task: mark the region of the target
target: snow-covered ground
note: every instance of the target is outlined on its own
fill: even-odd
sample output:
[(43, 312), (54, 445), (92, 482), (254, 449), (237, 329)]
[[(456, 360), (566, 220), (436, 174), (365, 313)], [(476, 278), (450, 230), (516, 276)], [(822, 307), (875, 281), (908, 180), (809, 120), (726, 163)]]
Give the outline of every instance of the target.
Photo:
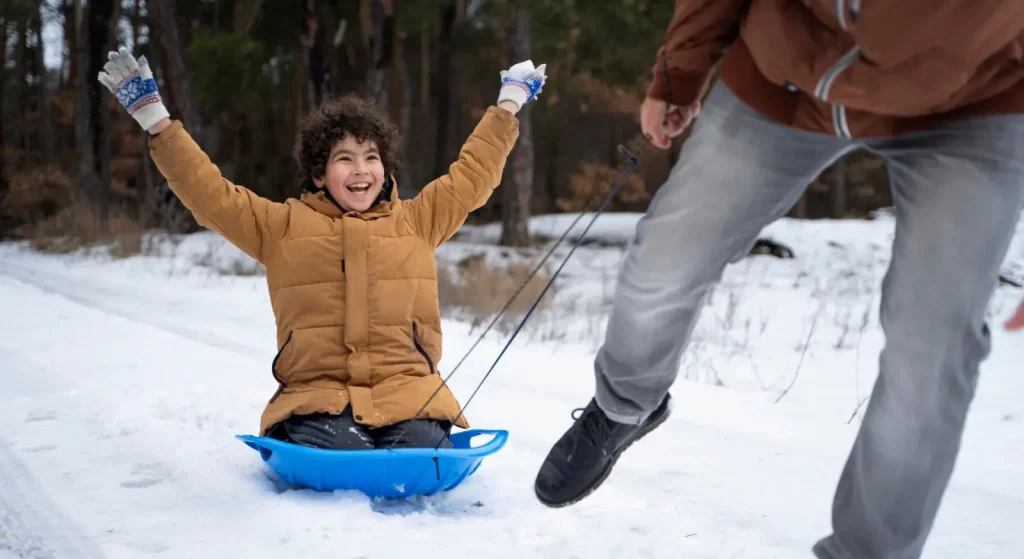
[[(573, 508), (550, 510), (536, 503), (531, 486), (541, 459), (593, 391), (592, 361), (635, 214), (602, 215), (587, 237), (605, 240), (579, 248), (556, 282), (552, 300), (531, 319), (467, 411), (473, 426), (508, 428), (510, 442), (465, 483), (449, 494), (407, 502), (376, 502), (355, 493), (277, 492), (259, 456), (232, 436), (256, 430), (261, 409), (276, 387), (268, 368), (275, 349), (273, 317), (259, 267), (211, 234), (188, 235), (174, 246), (154, 239), (143, 256), (116, 260), (94, 254), (42, 255), (17, 244), (0, 245), (0, 557), (194, 558), (199, 557), (528, 557), (805, 558), (813, 541), (827, 532), (832, 489), (859, 422), (858, 412), (874, 381), (882, 338), (877, 325), (878, 290), (888, 259), (892, 225), (888, 216), (872, 221), (778, 222), (764, 234), (795, 249), (795, 260), (753, 256), (730, 268), (704, 314), (674, 390), (675, 413), (665, 426), (628, 451), (603, 489)], [(1024, 400), (1024, 338), (994, 328), (994, 353), (986, 363), (957, 469), (925, 557), (968, 559), (1020, 557), (1024, 546)], [(468, 227), (438, 253), (438, 261), (453, 269), (466, 256), (483, 253), (493, 266), (533, 262), (547, 249), (509, 250), (492, 246), (496, 227)], [(482, 343), (451, 382), (454, 391), (464, 402), (507, 339), (497, 330)], [(444, 373), (457, 362), (479, 332), (453, 312), (445, 325)], [(994, 324), (1002, 323), (1024, 292), (1004, 285), (990, 305)], [(574, 215), (536, 217), (533, 231), (556, 239)], [(1009, 260), (1008, 271), (1024, 270), (1019, 260)]]

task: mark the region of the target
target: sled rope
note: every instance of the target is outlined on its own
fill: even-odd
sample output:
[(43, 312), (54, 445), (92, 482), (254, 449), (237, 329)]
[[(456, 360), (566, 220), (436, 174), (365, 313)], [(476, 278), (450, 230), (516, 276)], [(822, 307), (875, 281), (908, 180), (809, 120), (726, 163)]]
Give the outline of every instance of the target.
[[(496, 324), (526, 287), (539, 272), (547, 261), (584, 216), (586, 211), (579, 214), (555, 242), (544, 256), (528, 275), (501, 309), (497, 312), (472, 345), (464, 354), (460, 360), (443, 380), (444, 384), (450, 379)], [(589, 208), (597, 198), (599, 191), (586, 203), (585, 208)], [(621, 144), (618, 148), (630, 158), (634, 157)], [(444, 385), (441, 385), (431, 396), (431, 400)], [(614, 196), (615, 192), (611, 192), (606, 196)], [(428, 399), (424, 407), (432, 401)], [(418, 411), (423, 412), (422, 408)]]
[[(631, 170), (639, 165), (639, 155), (634, 155), (624, 146), (620, 144), (618, 149), (628, 157), (629, 162), (624, 170), (619, 175), (581, 235), (579, 235), (570, 251), (518, 325), (501, 352), (460, 410), (458, 416), (451, 422), (444, 436), (438, 443), (434, 450), (439, 448), (445, 437), (449, 437), (452, 428), (493, 370), (539, 304), (555, 279), (584, 238), (587, 232), (608, 204), (616, 195), (625, 183), (624, 180)], [(590, 207), (600, 194), (600, 190), (585, 204), (585, 211), (578, 214), (569, 226), (555, 242), (506, 303), (498, 312), (452, 370), (443, 378), (441, 383), (426, 400), (413, 417), (418, 417), (450, 380), (469, 356), (482, 341), (529, 283), (536, 275), (586, 213), (586, 208)], [(638, 153), (642, 155), (648, 144), (644, 143)]]
[[(436, 452), (444, 440), (449, 437), (453, 428), (495, 368), (568, 261), (577, 249), (596, 220), (623, 186), (629, 173), (639, 165), (640, 158), (651, 144), (649, 135), (642, 135), (646, 142), (641, 141), (640, 148), (635, 156), (622, 144), (618, 145), (619, 150), (628, 157), (628, 163), (615, 180), (582, 233), (578, 236), (571, 249), (519, 323), (497, 357), (464, 404), (460, 406), (459, 413), (449, 424), (444, 435), (434, 447)], [(507, 302), (498, 312), (472, 345), (465, 353), (450, 373), (443, 378), (442, 382), (428, 398), (413, 417), (417, 419), (442, 388), (447, 387), (449, 381), (469, 356), (483, 340), (489, 332), (562, 243), (598, 197), (600, 191), (593, 195), (579, 214), (555, 242), (533, 270), (527, 276)], [(671, 92), (668, 76), (667, 57), (663, 51), (662, 57), (665, 94), (663, 122), (667, 122), (667, 118), (670, 106)], [(440, 472), (437, 468), (437, 455), (434, 459), (437, 476), (440, 480)]]
[[(451, 430), (486, 381), (529, 318), (575, 251), (580, 245), (590, 228), (611, 200), (618, 192), (625, 183), (624, 179), (639, 163), (639, 158), (628, 151), (624, 146), (620, 145), (619, 149), (629, 157), (630, 162), (619, 176), (584, 230), (577, 238), (569, 252), (555, 271), (529, 309), (517, 326), (499, 354), (460, 410), (458, 414), (448, 427), (446, 431), (446, 437), (450, 435)], [(435, 445), (435, 451), (439, 448), (443, 438)]]

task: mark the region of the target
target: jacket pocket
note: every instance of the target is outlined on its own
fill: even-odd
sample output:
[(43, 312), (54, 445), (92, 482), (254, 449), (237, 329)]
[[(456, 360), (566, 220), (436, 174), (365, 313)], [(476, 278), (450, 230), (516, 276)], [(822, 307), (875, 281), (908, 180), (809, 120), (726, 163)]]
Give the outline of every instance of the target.
[(434, 364), (432, 359), (420, 342), (419, 333), (419, 328), (417, 322), (413, 321), (412, 325), (413, 341), (416, 349), (423, 357), (427, 361), (431, 375), (435, 373)]
[(288, 346), (292, 339), (293, 331), (289, 331), (288, 335), (284, 343), (277, 352), (272, 362), (271, 371), (274, 379), (278, 382), (279, 386), (277, 390), (271, 398), (270, 403), (274, 402), (282, 392), (286, 386), (286, 383), (282, 380), (277, 371), (277, 363), (285, 349)]

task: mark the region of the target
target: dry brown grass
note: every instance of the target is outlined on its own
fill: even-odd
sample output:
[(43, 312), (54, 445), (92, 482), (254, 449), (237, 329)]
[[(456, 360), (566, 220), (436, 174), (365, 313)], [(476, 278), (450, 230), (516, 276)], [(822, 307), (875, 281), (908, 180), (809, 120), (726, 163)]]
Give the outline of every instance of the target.
[(45, 252), (68, 253), (84, 248), (103, 245), (108, 246), (111, 257), (125, 258), (143, 253), (143, 236), (147, 230), (136, 219), (120, 214), (110, 215), (105, 226), (92, 209), (80, 204), (75, 204), (59, 211), (55, 214), (38, 222), (28, 224), (21, 227), (21, 236), (29, 239), (34, 249)]
[(41, 166), (24, 171), (11, 173), (7, 176), (8, 190), (0, 203), (0, 213), (15, 223), (26, 225), (38, 223), (51, 217), (62, 209), (71, 206), (75, 201), (75, 186), (73, 178), (66, 172), (54, 166), (45, 167)]
[[(536, 264), (510, 263), (497, 265), (488, 262), (485, 253), (478, 253), (461, 260), (452, 270), (442, 267), (438, 268), (438, 288), (442, 312), (449, 316), (470, 321), (474, 328), (490, 323), (494, 316), (505, 306), (527, 278)], [(543, 290), (551, 275), (543, 269), (529, 281), (495, 325), (496, 330), (507, 333), (511, 332)], [(552, 285), (534, 312), (534, 317), (549, 307), (557, 289)]]
[[(573, 212), (594, 211), (598, 205), (594, 202), (607, 195), (621, 171), (607, 165), (588, 163), (580, 163), (570, 179), (570, 195), (557, 199), (556, 204), (562, 211)], [(605, 211), (634, 211), (647, 205), (651, 199), (642, 177), (634, 172), (626, 177), (624, 184), (607, 207)]]
[(264, 265), (248, 257), (226, 258), (221, 257), (218, 250), (220, 243), (210, 243), (207, 247), (206, 251), (194, 258), (193, 263), (214, 271), (221, 275), (242, 277), (265, 276), (266, 272)]
[(106, 223), (101, 222), (95, 210), (78, 195), (73, 177), (66, 171), (54, 166), (37, 166), (10, 174), (8, 178), (9, 189), (0, 206), (0, 214), (16, 225), (11, 232), (16, 238), (27, 239), (34, 248), (43, 252), (66, 253), (88, 247), (105, 245), (113, 257), (122, 258), (140, 254), (143, 250), (143, 236), (146, 227), (136, 218), (112, 208)]

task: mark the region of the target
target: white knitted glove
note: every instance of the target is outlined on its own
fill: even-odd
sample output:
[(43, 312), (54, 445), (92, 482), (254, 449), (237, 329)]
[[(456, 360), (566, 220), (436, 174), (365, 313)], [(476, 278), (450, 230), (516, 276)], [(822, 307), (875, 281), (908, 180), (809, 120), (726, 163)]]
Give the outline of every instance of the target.
[(144, 56), (137, 61), (125, 47), (121, 47), (118, 52), (110, 52), (103, 71), (98, 73), (98, 80), (114, 94), (120, 103), (144, 130), (148, 130), (154, 125), (165, 118), (169, 118), (169, 114), (158, 91), (157, 86), (147, 60)]
[(527, 60), (516, 64), (500, 73), (502, 86), (499, 93), (498, 103), (508, 100), (515, 103), (518, 107), (516, 112), (539, 95), (546, 79), (545, 71), (546, 63), (535, 68), (531, 60)]

